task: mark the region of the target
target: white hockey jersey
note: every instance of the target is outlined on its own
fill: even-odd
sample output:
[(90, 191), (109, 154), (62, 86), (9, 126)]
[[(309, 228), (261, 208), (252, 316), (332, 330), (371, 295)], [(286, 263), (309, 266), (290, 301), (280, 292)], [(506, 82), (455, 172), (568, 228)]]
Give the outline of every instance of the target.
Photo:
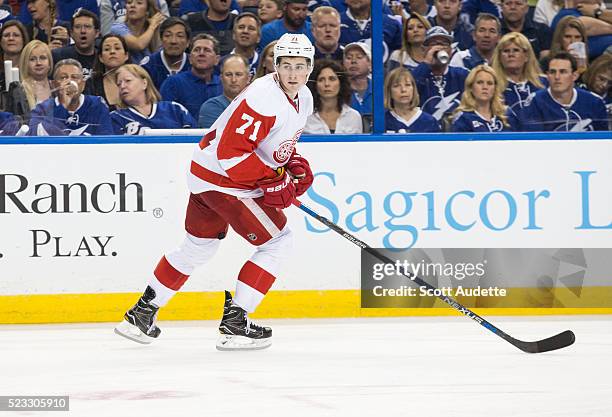
[(201, 141), (193, 156), (188, 181), (190, 192), (197, 193), (213, 190), (243, 198), (255, 198), (264, 194), (256, 184), (260, 180), (277, 176), (275, 169), (284, 165), (290, 157), (306, 123), (307, 118), (313, 111), (313, 100), (310, 90), (305, 86), (301, 88), (295, 101), (289, 98), (280, 87), (275, 72), (256, 80), (231, 102), (227, 109), (221, 114)]

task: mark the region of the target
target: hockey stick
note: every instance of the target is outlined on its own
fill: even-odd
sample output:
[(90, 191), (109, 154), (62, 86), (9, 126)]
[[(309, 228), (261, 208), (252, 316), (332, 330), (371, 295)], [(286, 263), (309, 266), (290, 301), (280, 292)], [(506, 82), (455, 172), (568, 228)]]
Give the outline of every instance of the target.
[[(567, 330), (554, 336), (542, 340), (530, 342), (522, 341), (514, 338), (450, 297), (442, 295), (438, 295), (437, 297), (458, 311), (524, 352), (531, 353), (540, 353), (560, 349), (572, 345), (575, 341), (575, 335), (571, 330)], [(373, 248), (344, 230), (339, 226), (326, 218), (320, 215), (299, 201), (294, 199), (293, 204), (312, 217), (316, 219), (345, 238), (385, 263), (394, 264), (392, 260)], [(424, 286), (431, 290), (436, 290), (436, 288), (417, 276), (409, 272), (403, 274), (419, 286)]]

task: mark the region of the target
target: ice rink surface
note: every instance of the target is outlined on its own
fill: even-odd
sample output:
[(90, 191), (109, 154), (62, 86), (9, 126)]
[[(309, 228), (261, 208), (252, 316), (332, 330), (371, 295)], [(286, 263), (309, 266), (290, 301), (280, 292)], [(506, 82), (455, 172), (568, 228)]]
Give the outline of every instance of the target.
[(245, 352), (219, 352), (215, 348), (217, 322), (161, 322), (162, 333), (157, 343), (146, 346), (137, 344), (113, 334), (113, 324), (0, 326), (0, 395), (70, 395), (70, 412), (0, 412), (0, 415), (33, 416), (123, 417), (132, 416), (260, 416), (271, 417), (324, 416), (511, 417), (612, 416), (612, 316), (577, 316), (573, 317), (489, 318), (493, 323), (514, 337), (525, 340), (541, 339), (567, 329), (574, 330), (577, 344), (563, 350), (539, 354), (526, 354), (466, 318), (460, 317), (318, 320), (262, 320), (274, 328), (274, 343), (268, 350)]

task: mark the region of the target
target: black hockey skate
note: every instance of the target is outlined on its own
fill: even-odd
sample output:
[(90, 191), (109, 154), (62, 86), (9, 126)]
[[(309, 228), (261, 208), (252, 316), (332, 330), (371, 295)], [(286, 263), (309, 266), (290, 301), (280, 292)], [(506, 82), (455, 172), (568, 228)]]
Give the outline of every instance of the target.
[(232, 302), (232, 297), (229, 291), (225, 291), (224, 313), (219, 328), (221, 334), (216, 344), (216, 348), (222, 351), (237, 350), (257, 350), (269, 347), (271, 343), (272, 330), (268, 327), (262, 327), (252, 322), (248, 317), (246, 311)]
[(144, 293), (135, 305), (125, 313), (123, 321), (115, 327), (115, 333), (136, 342), (143, 344), (148, 344), (158, 337), (161, 331), (155, 324), (157, 313), (159, 308), (150, 302), (155, 298), (155, 291), (148, 285)]

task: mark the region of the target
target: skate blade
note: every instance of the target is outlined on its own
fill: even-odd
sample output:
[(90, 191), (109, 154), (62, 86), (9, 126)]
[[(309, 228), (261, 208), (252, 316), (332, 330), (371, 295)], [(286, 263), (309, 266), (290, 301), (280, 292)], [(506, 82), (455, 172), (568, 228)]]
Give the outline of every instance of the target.
[(145, 334), (136, 326), (124, 320), (115, 327), (114, 332), (119, 335), (135, 342), (142, 344), (150, 344), (155, 338), (150, 337)]
[(253, 339), (242, 336), (226, 335), (222, 335), (218, 338), (216, 346), (217, 350), (224, 351), (249, 350), (259, 350), (267, 348), (271, 346), (271, 338), (259, 339)]

